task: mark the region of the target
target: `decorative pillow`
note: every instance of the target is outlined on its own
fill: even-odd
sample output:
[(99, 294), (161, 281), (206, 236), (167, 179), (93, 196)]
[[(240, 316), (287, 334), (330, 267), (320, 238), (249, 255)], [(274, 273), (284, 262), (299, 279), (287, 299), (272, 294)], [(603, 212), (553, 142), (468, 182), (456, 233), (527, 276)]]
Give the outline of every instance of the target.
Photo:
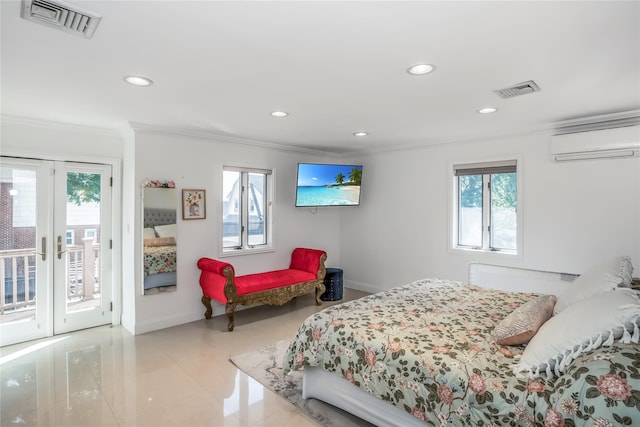
[(619, 274), (623, 281), (620, 287), (631, 287), (633, 279), (632, 274), (633, 276), (633, 266), (630, 257), (626, 256), (622, 256), (620, 260)]
[(568, 284), (564, 291), (559, 295), (554, 310), (554, 315), (565, 309), (572, 304), (578, 301), (601, 292), (612, 290), (622, 285), (626, 279), (630, 284), (631, 272), (629, 272), (630, 262), (629, 257), (619, 256), (611, 258), (581, 274), (573, 283)]
[(158, 237), (173, 237), (175, 240), (177, 233), (177, 225), (175, 224), (170, 224), (166, 225), (162, 225), (156, 226), (154, 228)]
[(619, 338), (623, 343), (640, 342), (640, 292), (619, 288), (613, 291), (600, 293), (577, 302), (550, 319), (541, 327), (526, 347), (516, 368), (517, 372), (527, 371), (531, 374), (538, 375), (544, 371), (548, 377), (561, 374), (571, 362), (583, 352), (595, 349), (603, 345), (609, 346)]
[(518, 307), (498, 324), (492, 333), (492, 336), (496, 342), (501, 345), (518, 345), (528, 342), (536, 333), (541, 326), (552, 316), (556, 298), (554, 295), (542, 295)]
[(150, 227), (147, 227), (143, 229), (143, 237), (144, 239), (148, 239), (155, 238), (156, 237), (154, 229)]
[(175, 238), (171, 237), (160, 237), (162, 238), (158, 238), (144, 239), (144, 246), (148, 247), (169, 246), (175, 246), (176, 244)]

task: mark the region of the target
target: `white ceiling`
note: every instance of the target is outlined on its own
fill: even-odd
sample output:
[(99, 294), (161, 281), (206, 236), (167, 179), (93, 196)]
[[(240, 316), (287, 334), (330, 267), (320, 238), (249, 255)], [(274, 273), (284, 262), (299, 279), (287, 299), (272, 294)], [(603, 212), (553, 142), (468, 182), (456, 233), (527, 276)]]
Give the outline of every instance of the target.
[[(93, 38), (87, 39), (21, 19), (19, 1), (1, 1), (1, 114), (108, 128), (123, 127), (129, 122), (340, 153), (439, 143), (550, 128), (556, 123), (587, 116), (637, 113), (640, 109), (640, 1), (391, 2), (147, 1), (68, 1), (103, 16)], [(542, 91), (504, 100), (492, 91), (533, 79)], [(123, 75), (142, 74), (156, 82), (149, 88), (138, 88), (123, 83)], [(420, 61), (436, 65), (436, 71), (426, 76), (410, 76), (405, 68)], [(479, 115), (475, 110), (490, 105), (499, 108), (497, 114)], [(279, 119), (270, 116), (273, 110), (286, 110), (291, 116)], [(371, 135), (357, 139), (351, 133), (365, 129)]]

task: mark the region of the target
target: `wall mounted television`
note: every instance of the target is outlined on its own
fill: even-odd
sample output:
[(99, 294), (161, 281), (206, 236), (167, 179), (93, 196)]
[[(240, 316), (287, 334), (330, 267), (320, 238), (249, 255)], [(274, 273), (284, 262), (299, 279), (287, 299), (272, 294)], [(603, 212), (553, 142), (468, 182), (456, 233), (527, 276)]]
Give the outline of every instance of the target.
[(363, 166), (358, 165), (305, 163), (298, 163), (295, 207), (353, 206), (358, 206), (360, 202), (361, 184)]

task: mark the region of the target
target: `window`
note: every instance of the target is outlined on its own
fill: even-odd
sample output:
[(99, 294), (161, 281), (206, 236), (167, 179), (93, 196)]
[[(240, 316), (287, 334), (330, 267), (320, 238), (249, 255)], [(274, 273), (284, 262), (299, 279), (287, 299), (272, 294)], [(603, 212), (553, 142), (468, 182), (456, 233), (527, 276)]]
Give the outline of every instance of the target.
[(518, 247), (518, 228), (517, 191), (518, 187), (517, 164), (515, 160), (505, 161), (454, 165), (454, 171), (455, 205), (453, 239), (455, 248), (486, 251), (500, 251), (510, 253), (517, 253)]
[(85, 229), (84, 232), (84, 238), (91, 238), (95, 240), (96, 240), (96, 229)]
[(66, 230), (66, 245), (74, 245), (75, 234), (74, 230)]
[(223, 174), (222, 233), (223, 237), (222, 252), (226, 253), (267, 249), (271, 248), (271, 227), (272, 171), (268, 170), (232, 167), (223, 167)]

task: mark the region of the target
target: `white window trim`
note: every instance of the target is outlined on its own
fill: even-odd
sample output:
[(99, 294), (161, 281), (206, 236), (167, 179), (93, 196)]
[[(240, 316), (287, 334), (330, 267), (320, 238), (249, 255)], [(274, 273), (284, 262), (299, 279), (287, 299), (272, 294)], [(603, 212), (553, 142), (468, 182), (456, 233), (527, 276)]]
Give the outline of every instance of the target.
[[(448, 235), (448, 250), (450, 254), (465, 255), (471, 255), (475, 258), (489, 258), (494, 259), (503, 257), (509, 259), (523, 259), (524, 255), (524, 194), (523, 190), (524, 176), (524, 163), (522, 155), (518, 154), (517, 155), (497, 156), (485, 159), (458, 159), (449, 162), (448, 175), (449, 173), (449, 181), (448, 195), (449, 199), (448, 226), (449, 230)], [(468, 165), (479, 164), (483, 165), (498, 164), (502, 162), (508, 162), (514, 160), (517, 164), (517, 225), (516, 229), (517, 237), (516, 251), (492, 251), (488, 250), (462, 247), (458, 246), (458, 235), (457, 178), (455, 175), (455, 165)]]
[[(267, 199), (266, 204), (267, 222), (264, 227), (267, 233), (267, 244), (254, 247), (250, 247), (245, 244), (242, 248), (225, 248), (223, 244), (223, 237), (224, 219), (221, 214), (218, 227), (220, 233), (219, 242), (219, 258), (247, 255), (252, 254), (274, 252), (275, 250), (273, 245), (274, 227), (274, 209), (276, 173), (275, 169), (224, 165), (221, 172), (228, 171), (233, 171), (253, 173), (263, 173), (267, 174)], [(222, 178), (220, 182), (221, 188), (220, 192), (221, 196), (221, 202), (224, 195), (224, 179)], [(242, 223), (246, 222), (244, 209), (242, 213), (243, 218)], [(247, 242), (246, 234), (242, 241)], [(245, 234), (249, 228), (245, 226)]]

